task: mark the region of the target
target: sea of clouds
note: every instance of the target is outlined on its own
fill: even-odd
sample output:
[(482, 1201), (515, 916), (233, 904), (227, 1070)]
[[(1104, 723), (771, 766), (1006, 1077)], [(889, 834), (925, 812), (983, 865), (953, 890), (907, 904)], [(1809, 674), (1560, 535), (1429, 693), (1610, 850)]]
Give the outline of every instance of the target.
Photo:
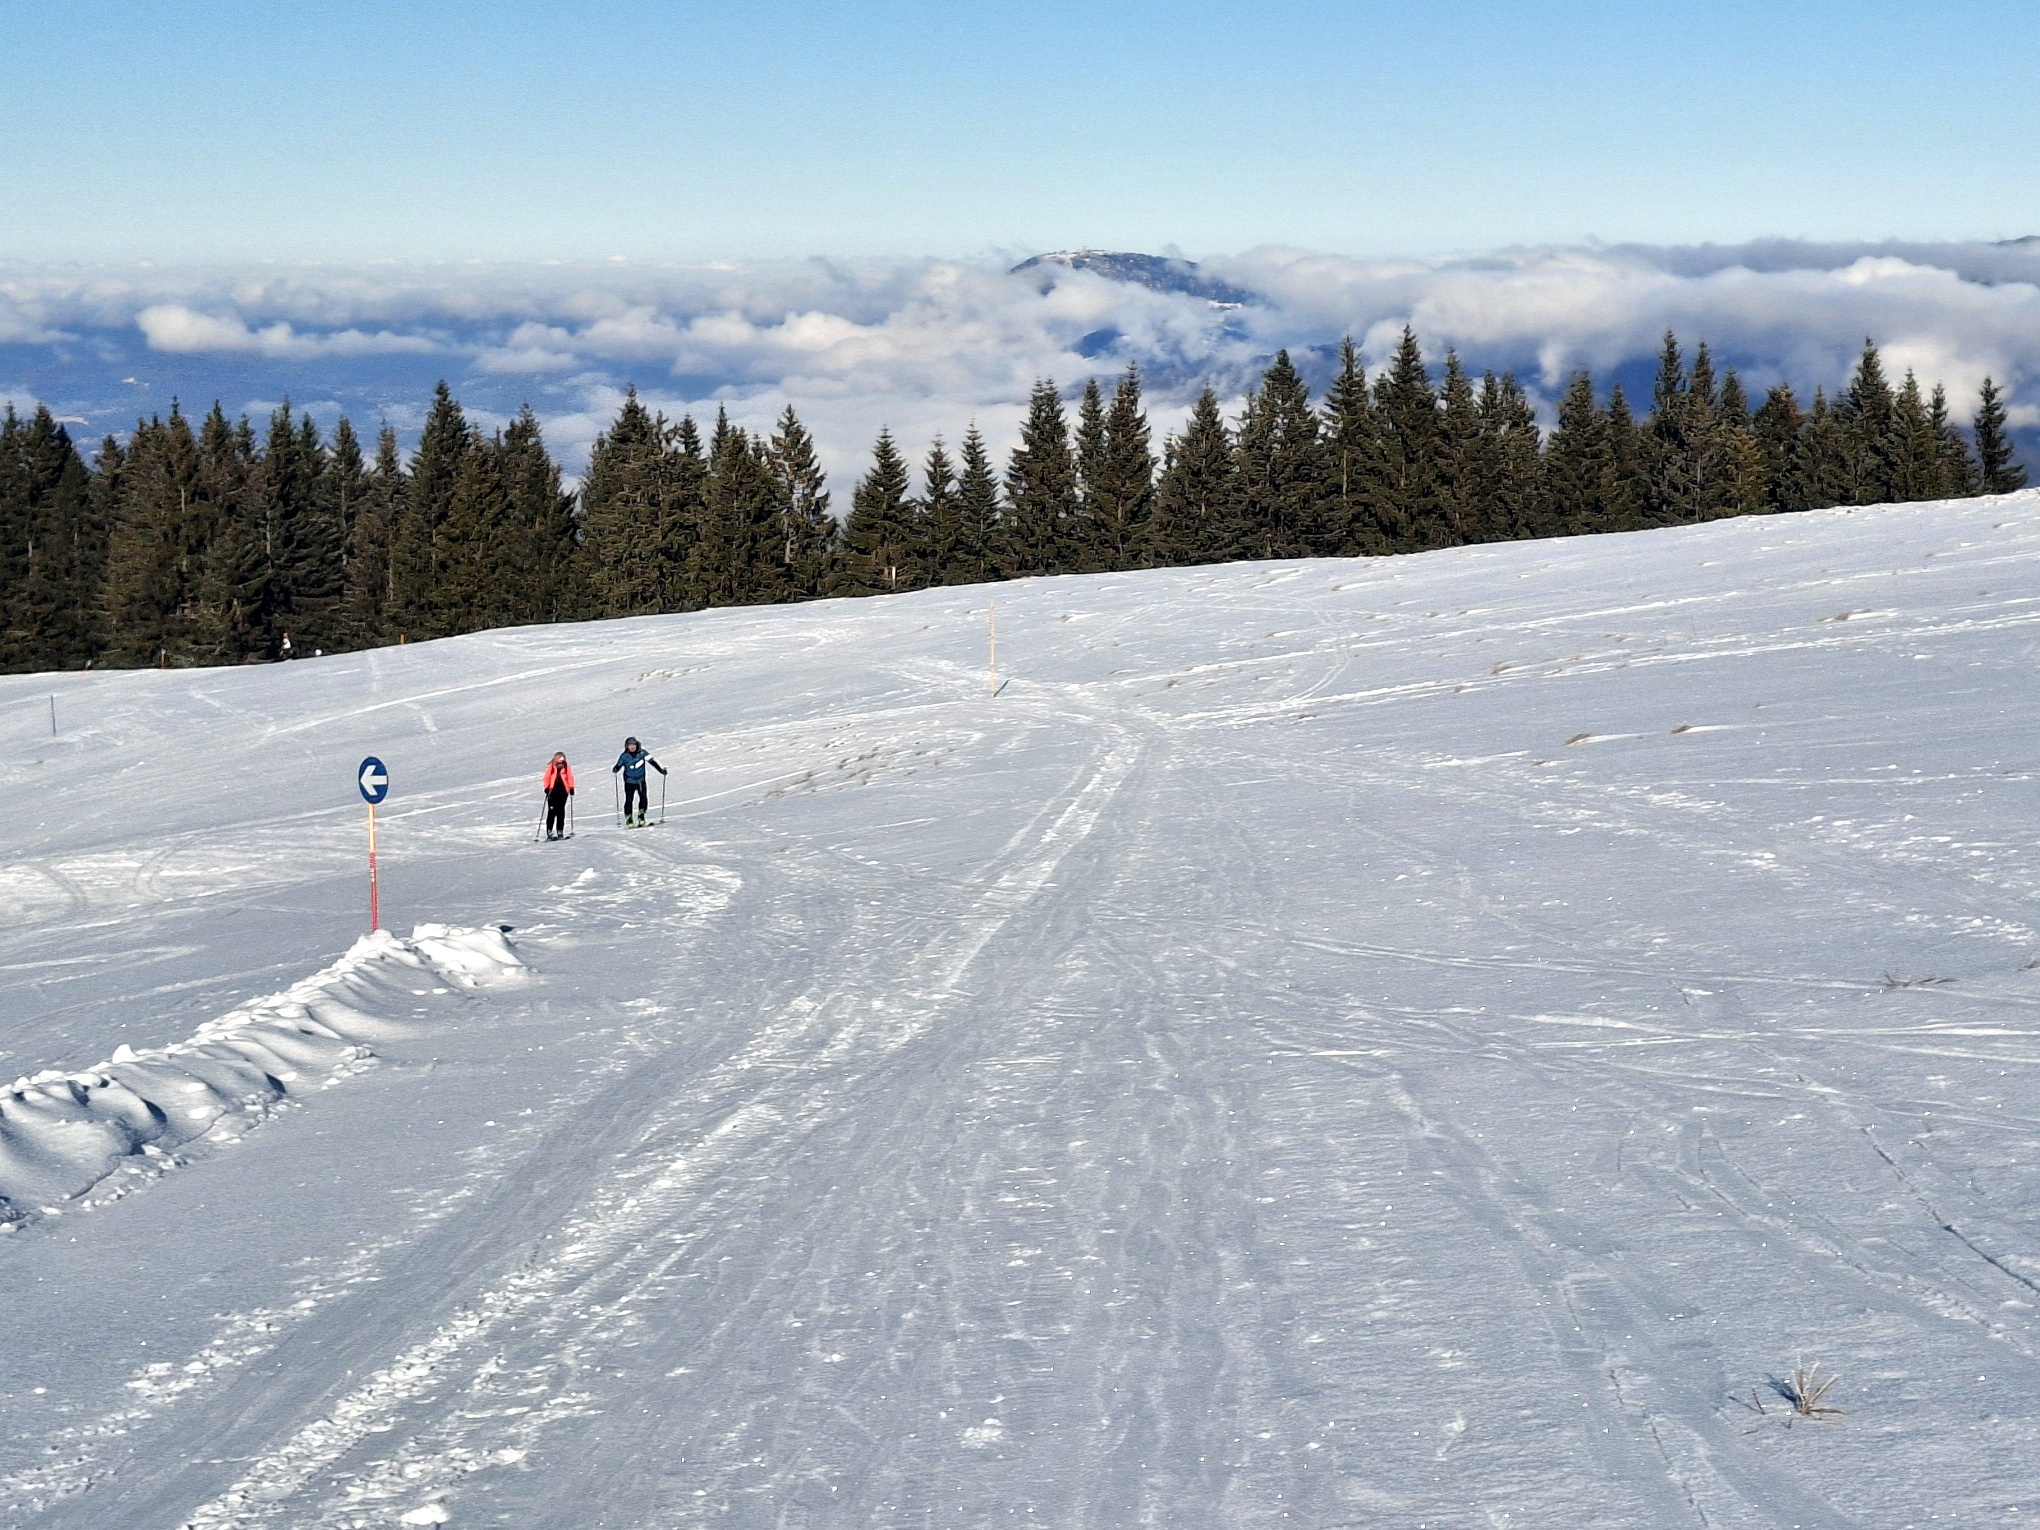
[(764, 427), (791, 401), (813, 429), (842, 491), (883, 424), (914, 454), (938, 433), (953, 442), (973, 420), (999, 449), (1010, 443), (1033, 381), (1053, 376), (1067, 391), (1139, 363), (1161, 438), (1207, 383), (1234, 403), (1277, 349), (1287, 347), (1320, 385), (1348, 333), (1375, 363), (1412, 324), (1435, 362), (1452, 346), (1473, 369), (1514, 370), (1546, 409), (1579, 366), (1643, 392), (1664, 330), (1706, 341), (1758, 391), (1783, 378), (1802, 392), (1843, 382), (1865, 337), (1875, 337), (1892, 372), (1944, 383), (1963, 417), (1986, 374), (2011, 391), (2014, 427), (2040, 442), (2040, 239), (2003, 244), (1817, 244), (1779, 240), (1731, 247), (1568, 246), (1422, 260), (1368, 260), (1276, 248), (1203, 261), (1199, 273), (1254, 295), (1238, 306), (1056, 266), (1012, 273), (1013, 258), (713, 263), (259, 265), (231, 268), (0, 265), (0, 399), (50, 405), (82, 439), (120, 431), (171, 402), (262, 415), (286, 397), (326, 421), (341, 413), (413, 436), (434, 383), (444, 377), (477, 421), (495, 426), (529, 402), (557, 453), (575, 470), (631, 385), (662, 410)]

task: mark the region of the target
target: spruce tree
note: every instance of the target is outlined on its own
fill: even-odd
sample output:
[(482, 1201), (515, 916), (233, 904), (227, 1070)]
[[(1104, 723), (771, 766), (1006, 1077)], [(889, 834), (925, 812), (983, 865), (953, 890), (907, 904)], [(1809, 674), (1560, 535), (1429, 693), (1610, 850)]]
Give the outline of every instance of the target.
[(1795, 512), (1808, 508), (1813, 500), (1804, 435), (1806, 419), (1789, 384), (1780, 383), (1772, 387), (1752, 418), (1752, 436), (1763, 459), (1767, 494), (1767, 509), (1776, 512)]
[(541, 587), (544, 581), (537, 523), (544, 513), (542, 506), (519, 504), (516, 494), (516, 479), (540, 467), (537, 458), (543, 454), (538, 424), (527, 403), (509, 426), (479, 444), (478, 457), (483, 458), (492, 502), (483, 519), (493, 519), (497, 533), (479, 548), (475, 563), (489, 583), (473, 614), (476, 630), (534, 620), (543, 602)]
[(506, 429), (493, 454), (506, 499), (508, 529), (505, 546), (494, 560), (498, 576), (511, 593), (508, 620), (519, 623), (564, 621), (582, 615), (586, 602), (577, 584), (581, 566), (578, 555), (579, 525), (575, 496), (564, 490), (559, 469), (544, 446), (541, 424), (527, 403)]
[(339, 569), (330, 622), (330, 646), (335, 652), (362, 646), (351, 598), (353, 587), (351, 568), (355, 538), (355, 525), (362, 511), (369, 491), (369, 473), (358, 434), (344, 415), (336, 424), (327, 467), (326, 490), (339, 526)]
[(1883, 503), (1893, 499), (1903, 450), (1897, 411), (1897, 399), (1884, 374), (1876, 345), (1867, 339), (1856, 370), (1834, 408), (1847, 450), (1847, 486), (1843, 502), (1851, 504)]
[(345, 548), (350, 544), (355, 517), (360, 513), (362, 497), (366, 490), (368, 470), (359, 436), (347, 417), (343, 416), (336, 423), (333, 440), (329, 452), (329, 466), (336, 510), (340, 524), (343, 570), (345, 566)]
[(60, 488), (60, 514), (69, 545), (65, 550), (66, 572), (63, 588), (65, 616), (60, 626), (58, 661), (66, 666), (90, 664), (104, 649), (107, 638), (103, 600), (106, 577), (112, 501), (120, 483), (123, 454), (118, 444), (107, 438), (100, 447), (105, 464), (104, 479), (99, 481), (75, 451)]
[(938, 435), (931, 445), (922, 469), (923, 490), (913, 509), (922, 549), (921, 585), (944, 585), (961, 582), (951, 576), (965, 535), (955, 469), (949, 457), (944, 443)]
[[(164, 513), (176, 559), (175, 599), (156, 660), (163, 665), (202, 662), (209, 650), (213, 622), (206, 591), (210, 544), (220, 521), (218, 472), (213, 454), (226, 427), (216, 405), (195, 435), (184, 416), (174, 407), (166, 428), (167, 461), (162, 489)], [(167, 502), (173, 491), (177, 499), (174, 513)]]
[(784, 562), (781, 539), (784, 525), (768, 440), (760, 434), (748, 434), (747, 484), (743, 496), (753, 561), (742, 602), (752, 604), (785, 602), (795, 597), (791, 571)]
[[(614, 423), (593, 444), (581, 491), (583, 517), (582, 572), (595, 616), (616, 617), (682, 609), (688, 604), (675, 598), (687, 582), (684, 571), (696, 527), (681, 528), (675, 510), (674, 464), (669, 459), (668, 426), (645, 407), (631, 387)], [(697, 467), (700, 455), (698, 437), (692, 440)]]
[(1147, 524), (1152, 511), (1155, 467), (1149, 422), (1142, 402), (1141, 384), (1137, 368), (1131, 363), (1116, 386), (1102, 425), (1102, 437), (1090, 478), (1087, 517), (1092, 569), (1119, 570), (1141, 566), (1147, 555)]
[(1762, 513), (1768, 508), (1769, 488), (1768, 463), (1763, 449), (1756, 438), (1746, 393), (1734, 368), (1725, 371), (1714, 408), (1715, 453), (1712, 504), (1714, 512), (1738, 515)]
[(961, 450), (961, 470), (956, 497), (958, 537), (943, 574), (943, 582), (953, 584), (991, 582), (1005, 573), (997, 555), (1004, 541), (999, 482), (981, 434), (973, 421), (966, 431)]
[(1488, 521), (1494, 469), (1475, 394), (1456, 352), (1448, 351), (1441, 385), (1435, 449), (1437, 505), (1444, 524), (1443, 546), (1496, 540)]
[(1897, 502), (1914, 502), (1942, 498), (1946, 493), (1945, 442), (1913, 370), (1908, 370), (1894, 400), (1891, 442), (1892, 477), (1889, 487), (1890, 497)]
[(1607, 411), (1610, 472), (1608, 498), (1608, 514), (1611, 529), (1621, 531), (1636, 529), (1645, 524), (1648, 482), (1642, 433), (1638, 427), (1620, 383), (1611, 387)]
[(97, 547), (75, 586), (74, 599), (86, 622), (84, 648), (86, 665), (103, 664), (108, 659), (114, 636), (111, 625), (112, 554), (114, 532), (126, 492), (131, 455), (129, 447), (110, 434), (102, 439), (94, 461), (86, 471), (92, 535)]
[(1817, 384), (1803, 437), (1805, 466), (1809, 508), (1823, 508), (1851, 502), (1854, 480), (1849, 437), (1838, 412), (1827, 400), (1824, 390)]
[(1076, 471), (1060, 396), (1051, 378), (1035, 383), (1021, 431), (1020, 443), (1010, 456), (1006, 477), (1003, 563), (1017, 576), (1062, 573), (1077, 568), (1081, 549), (1074, 539), (1078, 509)]
[(125, 463), (111, 500), (109, 569), (104, 598), (108, 621), (107, 659), (128, 667), (191, 663), (200, 653), (197, 619), (205, 545), (194, 522), (200, 494), (198, 444), (175, 400), (168, 419), (140, 421), (131, 435)]
[(1206, 387), (1197, 398), (1182, 434), (1168, 439), (1148, 533), (1147, 562), (1153, 566), (1180, 566), (1221, 561), (1234, 556), (1240, 541), (1237, 461), (1234, 444), (1213, 390)]
[(769, 459), (780, 518), (779, 545), (791, 599), (807, 599), (821, 594), (828, 584), (839, 531), (829, 510), (830, 496), (811, 438), (790, 403), (786, 408), (769, 443)]
[(1942, 494), (1947, 497), (1969, 497), (1978, 493), (1978, 471), (1967, 440), (1951, 419), (1944, 385), (1937, 382), (1932, 390), (1928, 408), (1930, 427), (1937, 443)]
[(1713, 513), (1728, 515), (1762, 514), (1769, 509), (1770, 487), (1765, 455), (1745, 417), (1745, 423), (1719, 422)]
[(444, 588), (449, 567), (462, 560), (465, 551), (449, 545), (445, 526), (465, 457), (479, 447), (464, 415), (443, 379), (438, 386), (409, 469), (405, 512), (393, 538), (390, 616), (401, 634), (416, 639), (447, 635), (454, 630)]
[(843, 533), (843, 551), (838, 570), (836, 593), (851, 595), (886, 594), (912, 588), (918, 553), (909, 498), (908, 471), (888, 431), (882, 428), (874, 445), (872, 469), (856, 485)]
[(0, 535), (5, 537), (4, 573), (0, 573), (0, 668), (16, 671), (83, 666), (100, 649), (99, 596), (106, 570), (105, 496), (95, 494), (93, 480), (66, 431), (44, 405), (25, 423), (10, 409), (0, 423)]
[(1746, 391), (1736, 370), (1732, 367), (1727, 369), (1722, 378), (1716, 412), (1725, 426), (1748, 428), (1752, 425), (1751, 412)]
[[(109, 546), (107, 575), (102, 595), (109, 639), (100, 657), (104, 662), (123, 667), (139, 665), (143, 648), (151, 661), (155, 655), (154, 636), (170, 603), (165, 590), (166, 549), (148, 515), (135, 513), (146, 505), (139, 480), (154, 477), (162, 456), (163, 421), (160, 416), (138, 420), (130, 434), (117, 480), (106, 484)], [(8, 421), (0, 418), (0, 464), (5, 462)], [(94, 477), (105, 480), (107, 464), (103, 450)], [(0, 500), (4, 500), (6, 468), (0, 465)]]
[(1559, 403), (1555, 425), (1546, 447), (1544, 463), (1550, 510), (1550, 530), (1555, 535), (1593, 534), (1615, 529), (1610, 506), (1612, 466), (1606, 417), (1596, 405), (1591, 375), (1583, 369), (1575, 373)]
[[(330, 456), (313, 419), (308, 414), (300, 419), (287, 447), (278, 443), (272, 421), (272, 439), (253, 488), (268, 499), (264, 509), (276, 539), (273, 557), (277, 581), (272, 622), (276, 642), (287, 631), (299, 656), (336, 646), (344, 578), (344, 522)], [(286, 468), (274, 468), (279, 455), (289, 458)]]
[(1076, 475), (1076, 495), (1077, 517), (1068, 529), (1068, 539), (1075, 554), (1073, 569), (1093, 568), (1096, 552), (1091, 523), (1097, 512), (1098, 481), (1105, 457), (1105, 411), (1102, 393), (1096, 378), (1087, 378), (1079, 405), (1073, 443), (1073, 457)]
[[(1686, 397), (1711, 415), (1719, 412), (1720, 398), (1710, 348), (1704, 337), (1697, 344), (1686, 390)], [(1739, 397), (1741, 391), (1738, 383), (1736, 391)]]
[(1701, 477), (1702, 435), (1711, 421), (1706, 399), (1694, 399), (1691, 375), (1683, 359), (1675, 334), (1668, 329), (1664, 336), (1653, 386), (1652, 412), (1643, 435), (1644, 459), (1648, 477), (1645, 514), (1652, 525), (1666, 525), (1693, 522), (1705, 518), (1707, 488)]
[(2007, 414), (2002, 393), (1991, 378), (1986, 377), (1981, 387), (1979, 406), (1973, 421), (1979, 490), (1983, 494), (2009, 493), (2025, 487), (2027, 471), (2017, 463), (2007, 428)]
[[(19, 594), (30, 556), (29, 498), (22, 447), (23, 423), (10, 402), (0, 414), (0, 614), (11, 610)], [(0, 615), (0, 631), (4, 631), (5, 617)], [(5, 664), (5, 655), (0, 653), (0, 664)]]
[(252, 427), (245, 416), (229, 425), (217, 400), (202, 429), (200, 439), (200, 483), (211, 515), (204, 535), (205, 563), (201, 584), (202, 651), (211, 662), (240, 663), (269, 656), (274, 588), (271, 527), (260, 497), (250, 490), (259, 455)]
[(694, 588), (701, 602), (709, 606), (768, 603), (785, 599), (792, 592), (781, 540), (783, 522), (768, 456), (761, 443), (753, 443), (746, 431), (731, 424), (721, 407), (711, 439), (699, 532), (693, 551)]
[(376, 461), (364, 478), (360, 499), (351, 517), (347, 555), (347, 575), (343, 598), (347, 647), (373, 647), (395, 642), (397, 634), (388, 627), (388, 611), (392, 597), (391, 547), (395, 531), (402, 521), (408, 483), (395, 431), (385, 423), (379, 434)]
[(1381, 554), (1392, 550), (1374, 510), (1383, 475), (1381, 445), (1361, 355), (1348, 334), (1341, 342), (1339, 369), (1326, 394), (1322, 410), (1327, 484), (1326, 511), (1328, 535), (1335, 536), (1339, 553)]
[(1533, 404), (1512, 372), (1497, 377), (1490, 371), (1484, 375), (1480, 409), (1481, 426), (1487, 442), (1492, 475), (1488, 509), (1488, 526), (1494, 537), (1534, 537), (1554, 535), (1543, 461), (1542, 440)]
[(1238, 502), (1244, 539), (1231, 555), (1245, 557), (1301, 557), (1323, 554), (1332, 539), (1326, 507), (1328, 480), (1318, 417), (1310, 402), (1307, 388), (1284, 349), (1263, 375), (1259, 388), (1249, 396), (1236, 437)]
[(438, 581), (431, 595), (435, 623), (441, 632), (454, 635), (504, 625), (515, 619), (517, 598), (528, 574), (524, 547), (512, 537), (509, 496), (500, 470), (500, 442), (486, 442), (471, 432), (468, 450), (462, 452), (441, 520)]
[(655, 436), (660, 448), (655, 460), (658, 486), (658, 516), (651, 529), (652, 550), (657, 562), (659, 610), (672, 611), (695, 609), (706, 603), (706, 594), (698, 585), (699, 545), (709, 512), (708, 497), (711, 467), (692, 416), (683, 416), (677, 425), (668, 425), (661, 415), (655, 422)]
[[(40, 567), (54, 593), (55, 614), (47, 629), (44, 663), (53, 668), (83, 667), (100, 652), (104, 644), (101, 598), (107, 566), (106, 495), (96, 492), (92, 474), (73, 445), (66, 455), (50, 497), (45, 560)], [(110, 482), (117, 484), (121, 462), (117, 444), (106, 465)]]
[(1381, 444), (1382, 478), (1375, 511), (1380, 539), (1394, 551), (1408, 551), (1448, 545), (1452, 531), (1439, 503), (1437, 451), (1439, 427), (1437, 397), (1413, 330), (1405, 326), (1394, 357), (1375, 384), (1375, 406)]

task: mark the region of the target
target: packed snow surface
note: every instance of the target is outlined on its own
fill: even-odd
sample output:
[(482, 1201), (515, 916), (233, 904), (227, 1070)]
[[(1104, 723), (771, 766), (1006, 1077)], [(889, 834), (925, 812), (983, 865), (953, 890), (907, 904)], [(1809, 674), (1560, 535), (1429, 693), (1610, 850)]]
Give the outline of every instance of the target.
[[(2040, 825), (2034, 752), (2040, 636), (2040, 495), (1377, 559), (1227, 566), (519, 631), (265, 668), (0, 680), (0, 1080), (0, 1460), (0, 1527), (897, 1526), (1807, 1527), (2031, 1524), (2040, 1514)], [(617, 828), (609, 763), (632, 732), (669, 768), (662, 827)], [(367, 940), (363, 755), (393, 773), (379, 825), (385, 934)], [(537, 840), (539, 770), (561, 748), (578, 768), (575, 838)], [(1834, 1413), (1793, 1413), (1794, 1370), (1819, 1361)]]
[(147, 1173), (174, 1160), (165, 1150), (194, 1140), (227, 1141), (318, 1076), (338, 1073), (375, 1055), (359, 1038), (390, 1032), (391, 1023), (376, 1016), (376, 998), (402, 1000), (401, 993), (447, 993), (447, 988), (412, 990), (411, 982), (454, 982), (468, 987), (521, 968), (501, 931), (452, 930), (427, 924), (403, 942), (380, 930), (361, 937), (342, 959), (313, 977), (206, 1023), (186, 1042), (139, 1052), (124, 1042), (106, 1062), (80, 1073), (49, 1070), (18, 1080), (0, 1099), (0, 1226), (10, 1229), (47, 1201), (104, 1202), (105, 1194), (88, 1195), (106, 1179)]

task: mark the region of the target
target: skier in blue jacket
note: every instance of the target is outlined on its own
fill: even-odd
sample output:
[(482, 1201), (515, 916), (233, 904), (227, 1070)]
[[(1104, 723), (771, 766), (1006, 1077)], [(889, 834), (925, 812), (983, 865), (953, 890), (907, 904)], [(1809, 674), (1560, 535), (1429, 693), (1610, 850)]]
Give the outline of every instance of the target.
[[(624, 825), (641, 827), (646, 825), (647, 792), (645, 771), (648, 765), (664, 776), (668, 774), (667, 769), (644, 751), (636, 737), (626, 739), (623, 751), (612, 769), (612, 773), (622, 772), (624, 786)], [(633, 800), (636, 806), (636, 816), (633, 820)]]

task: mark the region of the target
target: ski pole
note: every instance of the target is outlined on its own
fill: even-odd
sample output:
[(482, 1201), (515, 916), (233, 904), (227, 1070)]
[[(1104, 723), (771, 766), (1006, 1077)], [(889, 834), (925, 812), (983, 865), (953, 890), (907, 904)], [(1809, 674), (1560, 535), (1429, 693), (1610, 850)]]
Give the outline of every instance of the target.
[(567, 809), (567, 837), (573, 837), (575, 814), (574, 807), (574, 794), (570, 792), (568, 796)]
[(666, 774), (661, 772), (661, 797), (660, 812), (658, 821), (662, 826), (664, 821), (667, 778)]
[(621, 778), (613, 772), (612, 777), (616, 819), (616, 826), (621, 827), (623, 822), (621, 788)]

